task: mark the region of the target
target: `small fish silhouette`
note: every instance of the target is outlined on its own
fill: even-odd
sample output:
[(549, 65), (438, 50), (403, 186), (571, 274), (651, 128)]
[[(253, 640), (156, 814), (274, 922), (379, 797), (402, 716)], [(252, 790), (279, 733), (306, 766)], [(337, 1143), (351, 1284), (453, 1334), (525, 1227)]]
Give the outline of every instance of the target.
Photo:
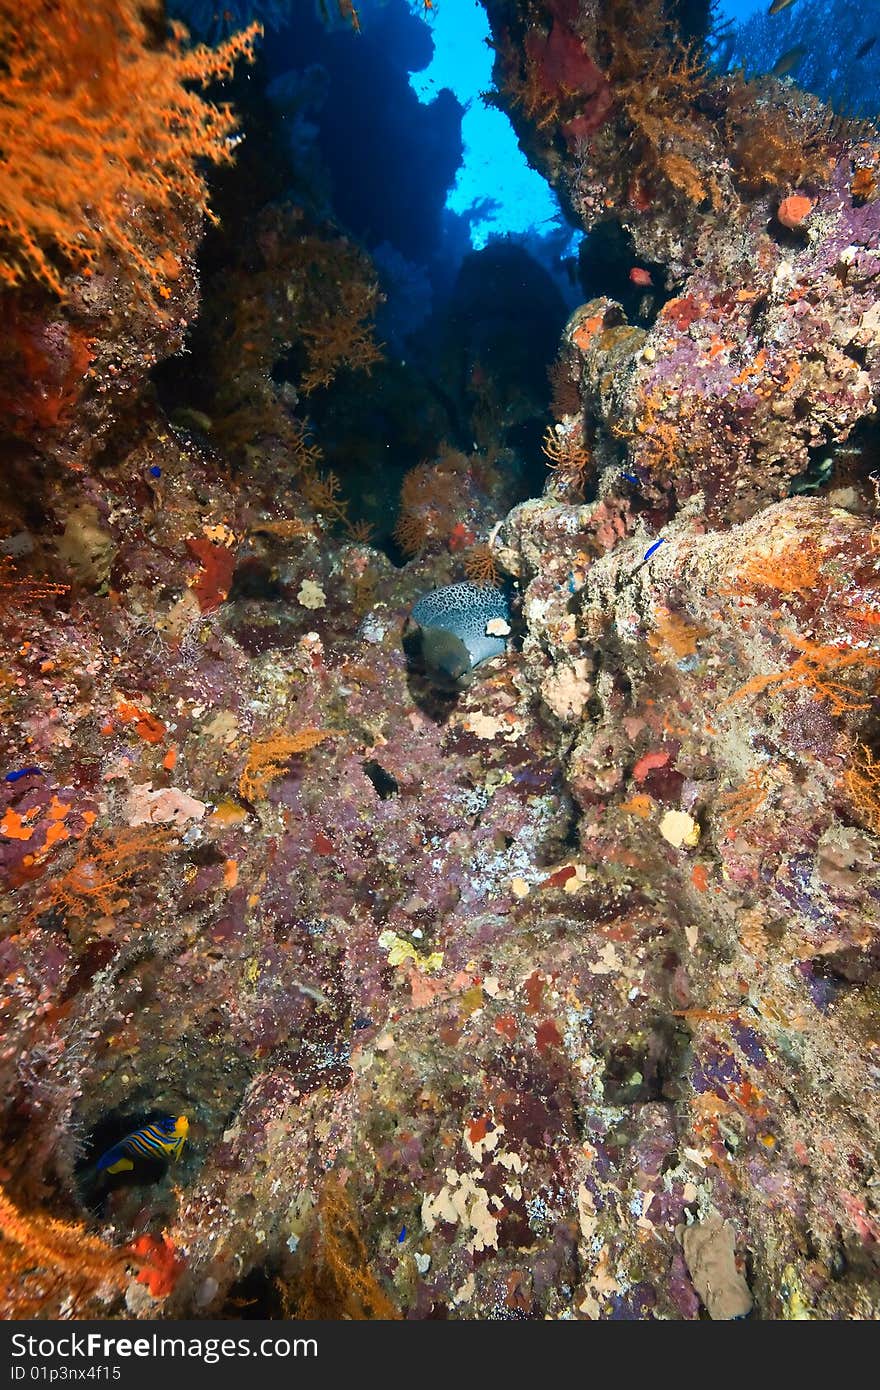
[(771, 75), (777, 77), (785, 76), (798, 66), (807, 53), (807, 48), (803, 45), (798, 45), (788, 50), (779, 57), (771, 70)]

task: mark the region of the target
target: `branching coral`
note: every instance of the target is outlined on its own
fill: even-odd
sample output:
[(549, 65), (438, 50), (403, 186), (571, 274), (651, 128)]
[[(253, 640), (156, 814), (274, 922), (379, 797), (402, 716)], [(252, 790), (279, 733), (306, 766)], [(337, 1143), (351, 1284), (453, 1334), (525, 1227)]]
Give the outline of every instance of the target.
[(174, 1247), (166, 1236), (161, 1241), (142, 1235), (129, 1249), (117, 1249), (87, 1231), (83, 1225), (64, 1222), (42, 1213), (23, 1213), (0, 1187), (0, 1315), (7, 1320), (59, 1316), (62, 1303), (65, 1317), (85, 1316), (91, 1308), (93, 1315), (122, 1292), (128, 1284), (132, 1268), (137, 1269), (137, 1281), (148, 1285), (155, 1298), (169, 1293), (175, 1276), (184, 1266), (174, 1258)]
[(336, 735), (337, 731), (308, 728), (291, 735), (277, 734), (255, 742), (251, 745), (246, 766), (240, 778), (239, 789), (241, 796), (250, 803), (265, 797), (271, 783), (282, 776), (291, 758), (297, 754), (308, 751)]
[(349, 521), (347, 501), (341, 496), (341, 485), (338, 477), (331, 469), (320, 474), (315, 467), (303, 467), (299, 477), (301, 495), (322, 522), (330, 524), (337, 522), (343, 525), (354, 538), (359, 539), (361, 535), (356, 525)]
[(500, 587), (500, 575), (495, 555), (490, 544), (480, 543), (473, 546), (466, 554), (464, 560), (464, 568), (466, 576), (469, 582), (480, 587)]
[(176, 836), (170, 828), (144, 825), (93, 834), (78, 844), (74, 861), (66, 871), (54, 875), (28, 915), (27, 922), (33, 922), (51, 912), (60, 912), (68, 928), (89, 928), (97, 917), (112, 917), (129, 905), (126, 893), (138, 876), (147, 870), (155, 856), (168, 852), (176, 842)]
[[(739, 71), (722, 83), (724, 112), (723, 129), (738, 187), (747, 194), (779, 188), (795, 188), (804, 183), (815, 186), (827, 183), (829, 152), (845, 133), (846, 123), (809, 95), (802, 95), (797, 106), (774, 102), (775, 84), (765, 79), (747, 82)], [(852, 124), (849, 133), (854, 134), (860, 127)]]
[(433, 545), (446, 544), (461, 514), (462, 492), (469, 464), (467, 455), (443, 445), (436, 461), (424, 461), (405, 474), (402, 485), (400, 510), (395, 532), (396, 541), (407, 554), (417, 554)]
[[(661, 479), (676, 471), (683, 449), (681, 426), (688, 409), (687, 402), (683, 400), (673, 401), (661, 391), (655, 389), (644, 396), (639, 402), (639, 407), (634, 431), (627, 431), (617, 426), (614, 432), (622, 437), (636, 440), (640, 463), (650, 470), (654, 479)], [(668, 413), (671, 408), (673, 419)]]
[[(210, 298), (203, 326), (213, 361), (214, 401), (210, 411), (215, 436), (238, 461), (246, 463), (266, 450), (284, 454), (307, 504), (329, 523), (339, 522), (353, 534), (336, 475), (319, 472), (323, 456), (307, 422), (292, 412), (300, 397), (331, 384), (342, 369), (368, 371), (382, 356), (372, 334), (372, 318), (381, 300), (368, 257), (329, 228), (304, 233), (302, 211), (290, 205), (268, 207), (259, 218), (254, 239), (257, 262), (251, 245), (240, 269), (225, 278)], [(272, 372), (283, 359), (286, 381), (280, 388)]]
[(381, 298), (368, 258), (344, 237), (303, 230), (301, 211), (291, 205), (266, 209), (255, 230), (259, 264), (248, 263), (241, 272), (228, 277), (212, 304), (220, 414), (224, 417), (245, 406), (253, 394), (261, 403), (262, 393), (254, 390), (255, 382), (265, 381), (280, 358), (302, 343), (305, 359), (298, 386), (305, 394), (330, 384), (341, 369), (367, 370), (381, 357), (372, 335), (372, 320)]
[(716, 211), (722, 206), (723, 195), (720, 184), (699, 156), (700, 146), (710, 138), (705, 121), (698, 115), (694, 98), (707, 83), (707, 71), (702, 59), (671, 36), (661, 0), (636, 4), (626, 0), (605, 4), (599, 39), (601, 52), (607, 55), (607, 69), (614, 96), (630, 127), (630, 148), (637, 171), (637, 182), (647, 188), (660, 177), (692, 203), (701, 203), (708, 197)]
[(736, 584), (769, 587), (783, 593), (800, 593), (812, 590), (815, 586), (821, 565), (821, 557), (814, 544), (792, 541), (782, 548), (769, 552), (759, 552), (749, 558), (746, 564), (738, 571)]
[(728, 836), (732, 835), (736, 829), (750, 822), (767, 799), (769, 790), (764, 770), (756, 768), (750, 771), (744, 782), (730, 792), (724, 793), (720, 799), (723, 808), (722, 815)]
[(342, 368), (367, 371), (381, 359), (381, 353), (372, 336), (372, 322), (380, 297), (377, 284), (360, 279), (342, 280), (338, 286), (338, 304), (333, 311), (310, 319), (303, 324), (302, 335), (307, 355), (307, 365), (300, 387), (306, 395), (319, 387), (329, 385)]
[(774, 687), (785, 689), (807, 689), (815, 699), (826, 700), (833, 714), (841, 714), (870, 708), (871, 699), (854, 690), (836, 675), (840, 671), (856, 669), (880, 669), (880, 656), (870, 651), (836, 644), (823, 644), (800, 638), (793, 632), (783, 630), (782, 635), (801, 653), (787, 670), (753, 677), (720, 703), (724, 706), (751, 694), (757, 694)]
[(0, 556), (0, 592), (6, 605), (18, 606), (39, 602), (47, 598), (60, 596), (69, 592), (69, 585), (46, 580), (36, 579), (18, 574), (14, 563), (9, 556)]
[(24, 1215), (0, 1188), (0, 1269), (2, 1288), (0, 1295), (0, 1316), (9, 1319), (37, 1318), (55, 1310), (62, 1297), (72, 1299), (74, 1309), (81, 1313), (83, 1305), (117, 1296), (128, 1282), (128, 1265), (134, 1262), (124, 1251), (114, 1249), (79, 1226), (62, 1222), (43, 1215)]
[(185, 31), (176, 26), (166, 44), (154, 42), (159, 0), (109, 0), (86, 8), (72, 0), (0, 0), (0, 52), (3, 56), (3, 96), (0, 105), (0, 284), (11, 286), (33, 278), (63, 296), (65, 270), (89, 271), (108, 250), (141, 288), (157, 290), (180, 270), (168, 250), (167, 223), (179, 219), (183, 206), (208, 212), (208, 189), (200, 161), (227, 162), (232, 159), (236, 121), (229, 107), (216, 105), (189, 89), (230, 75), (238, 57), (252, 58), (257, 24), (215, 49), (185, 49)]
[(542, 446), (542, 450), (548, 461), (547, 466), (556, 473), (563, 485), (582, 493), (592, 464), (592, 456), (584, 442), (579, 425), (572, 430), (565, 430), (559, 425), (555, 429), (548, 427)]
[(867, 747), (861, 745), (857, 748), (850, 764), (843, 776), (843, 784), (851, 802), (861, 821), (876, 834), (880, 836), (880, 762)]
[(314, 1211), (311, 1228), (304, 1242), (308, 1263), (307, 1277), (299, 1287), (284, 1291), (288, 1314), (307, 1319), (358, 1320), (397, 1319), (400, 1314), (378, 1282), (369, 1264), (367, 1252), (350, 1196), (341, 1182), (331, 1176), (325, 1183)]

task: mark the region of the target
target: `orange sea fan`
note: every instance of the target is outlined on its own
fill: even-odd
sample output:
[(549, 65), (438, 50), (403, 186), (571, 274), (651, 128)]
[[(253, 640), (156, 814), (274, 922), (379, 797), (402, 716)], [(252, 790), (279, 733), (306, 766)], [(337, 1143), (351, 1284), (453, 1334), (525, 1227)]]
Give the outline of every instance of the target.
[(782, 629), (781, 634), (800, 654), (785, 671), (754, 676), (721, 701), (719, 708), (726, 706), (748, 695), (762, 693), (769, 688), (806, 689), (814, 699), (826, 701), (832, 713), (838, 715), (870, 708), (873, 692), (864, 695), (837, 677), (839, 672), (851, 670), (880, 670), (880, 657), (869, 650), (840, 644), (823, 644), (799, 637), (793, 632)]
[(0, 1296), (0, 1316), (9, 1319), (34, 1318), (51, 1315), (61, 1299), (72, 1299), (73, 1309), (97, 1299), (105, 1302), (122, 1291), (129, 1279), (127, 1265), (139, 1262), (126, 1252), (113, 1248), (81, 1226), (62, 1222), (43, 1214), (26, 1214), (19, 1210), (0, 1188), (0, 1273), (2, 1277)]
[(402, 482), (400, 511), (395, 530), (395, 538), (406, 553), (415, 554), (434, 543), (440, 543), (446, 540), (461, 514), (463, 490), (470, 463), (467, 456), (443, 443), (436, 461), (423, 461), (405, 474)]
[(850, 763), (843, 775), (842, 781), (849, 798), (861, 821), (876, 834), (880, 836), (880, 758), (875, 758), (871, 750), (862, 745), (857, 745)]
[(69, 592), (70, 585), (18, 575), (12, 558), (0, 555), (0, 599), (5, 606), (18, 607), (30, 603), (36, 603), (48, 598), (63, 595)]
[(490, 545), (486, 543), (480, 543), (473, 546), (466, 554), (464, 558), (464, 568), (467, 579), (473, 584), (483, 587), (500, 587), (500, 575), (495, 555)]
[(241, 775), (239, 789), (241, 796), (250, 803), (264, 798), (271, 783), (282, 776), (291, 758), (296, 755), (308, 751), (329, 739), (338, 735), (339, 731), (330, 729), (304, 728), (291, 735), (279, 733), (253, 743), (250, 748), (246, 766)]
[(207, 214), (207, 185), (199, 161), (231, 161), (236, 121), (229, 107), (216, 105), (188, 88), (230, 75), (237, 57), (251, 58), (259, 24), (233, 36), (217, 49), (184, 47), (185, 30), (173, 25), (170, 38), (157, 44), (155, 36), (163, 20), (160, 0), (106, 0), (86, 6), (75, 0), (0, 0), (0, 52), (3, 56), (3, 92), (0, 101), (0, 285), (12, 286), (33, 278), (63, 296), (65, 268), (86, 271), (107, 250), (144, 286), (157, 288), (177, 268), (168, 250), (168, 223), (176, 224), (187, 206)]
[(301, 330), (307, 357), (307, 367), (301, 382), (302, 393), (309, 394), (318, 387), (329, 385), (342, 367), (369, 372), (372, 366), (381, 360), (382, 354), (372, 335), (372, 319), (382, 298), (377, 284), (357, 278), (338, 281), (338, 306), (335, 312), (318, 316), (303, 324)]
[(768, 587), (783, 593), (795, 593), (808, 592), (815, 588), (820, 573), (822, 557), (810, 540), (794, 539), (772, 552), (759, 552), (745, 561), (736, 577), (739, 583)]
[(542, 445), (542, 451), (546, 456), (548, 468), (557, 473), (566, 485), (582, 492), (592, 463), (592, 454), (584, 442), (580, 429), (566, 431), (547, 427)]
[(285, 1305), (285, 1316), (307, 1319), (340, 1320), (394, 1320), (401, 1315), (373, 1273), (357, 1214), (351, 1198), (345, 1187), (334, 1175), (329, 1175), (321, 1190), (304, 1243), (308, 1258), (302, 1277), (289, 1287), (282, 1286), (281, 1290)]
[(398, 519), (394, 529), (394, 535), (395, 539), (405, 554), (412, 555), (418, 554), (427, 544), (429, 537), (428, 527), (423, 517), (414, 513), (402, 512)]
[(166, 826), (143, 825), (134, 827), (124, 826), (90, 835), (77, 845), (75, 857), (67, 869), (53, 874), (31, 910), (20, 925), (26, 927), (33, 925), (50, 910), (62, 913), (68, 930), (79, 934), (99, 917), (112, 918), (129, 906), (128, 894), (138, 877), (149, 875), (158, 856), (170, 852), (178, 843), (173, 829)]
[(750, 770), (745, 780), (735, 788), (723, 794), (720, 798), (722, 818), (727, 830), (728, 837), (732, 836), (736, 830), (751, 821), (767, 800), (769, 793), (769, 789), (764, 769), (757, 768)]

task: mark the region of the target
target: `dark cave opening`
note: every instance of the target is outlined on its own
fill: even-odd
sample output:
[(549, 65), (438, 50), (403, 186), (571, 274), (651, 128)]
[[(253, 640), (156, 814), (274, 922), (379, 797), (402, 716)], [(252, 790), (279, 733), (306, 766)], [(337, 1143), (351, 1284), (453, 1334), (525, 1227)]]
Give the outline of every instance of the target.
[[(280, 499), (299, 495), (289, 436), (304, 432), (321, 447), (321, 468), (338, 477), (350, 524), (369, 527), (372, 544), (399, 566), (411, 556), (395, 534), (406, 473), (451, 449), (491, 461), (502, 450), (499, 466), (506, 482), (496, 513), (540, 492), (546, 475), (541, 447), (550, 394), (547, 378), (563, 325), (591, 273), (586, 262), (564, 255), (561, 227), (493, 236), (475, 249), (470, 242), (473, 215), (451, 213), (446, 203), (462, 164), (464, 106), (446, 89), (420, 101), (408, 79), (430, 62), (433, 45), (429, 26), (403, 0), (361, 7), (361, 32), (326, 22), (308, 10), (261, 49), (255, 66), (237, 74), (230, 85), (242, 122), (245, 157), (213, 177), (218, 223), (208, 230), (199, 255), (204, 304), (183, 353), (160, 364), (154, 375), (161, 400), (177, 425), (236, 453), (242, 478), (252, 457), (270, 455), (276, 467)], [(357, 273), (379, 285), (375, 335), (383, 348), (367, 373), (342, 366), (331, 383), (303, 393), (304, 348), (299, 325), (263, 299), (262, 281), (280, 259), (309, 278), (351, 274), (338, 258), (347, 247), (362, 247), (368, 258)], [(332, 244), (318, 267), (305, 265), (297, 248), (318, 243)], [(633, 310), (655, 300), (631, 297)]]

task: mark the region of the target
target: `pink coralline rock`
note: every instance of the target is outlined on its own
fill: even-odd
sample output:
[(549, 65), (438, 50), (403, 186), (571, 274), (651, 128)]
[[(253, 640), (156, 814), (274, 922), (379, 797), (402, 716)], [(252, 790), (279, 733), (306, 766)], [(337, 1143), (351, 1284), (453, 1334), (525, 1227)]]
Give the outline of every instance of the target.
[(178, 825), (203, 819), (208, 807), (205, 803), (174, 787), (155, 789), (149, 784), (139, 784), (133, 788), (126, 806), (126, 818), (129, 825), (134, 826), (153, 823)]

